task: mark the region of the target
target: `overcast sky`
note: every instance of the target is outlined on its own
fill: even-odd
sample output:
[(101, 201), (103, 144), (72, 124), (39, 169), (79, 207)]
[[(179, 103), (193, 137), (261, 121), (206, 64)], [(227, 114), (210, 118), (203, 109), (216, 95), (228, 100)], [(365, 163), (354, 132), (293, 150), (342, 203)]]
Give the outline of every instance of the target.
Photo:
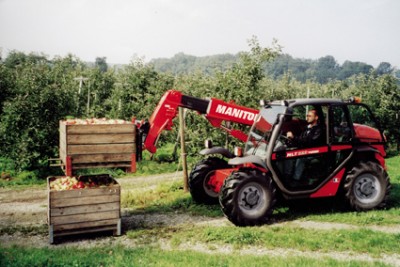
[(253, 35), (257, 36), (262, 46), (270, 46), (274, 37), (283, 48), (283, 52), (298, 58), (316, 59), (331, 54), (341, 64), (346, 60), (365, 62), (375, 67), (381, 62), (388, 62), (400, 68), (400, 0), (394, 0), (155, 0), (0, 0), (0, 46), (4, 57), (10, 50), (43, 53), (51, 57), (66, 56), (69, 52), (86, 61), (94, 61), (96, 57), (106, 57), (108, 63), (129, 63), (134, 56), (143, 57), (147, 60), (160, 57), (170, 57), (179, 52), (199, 56), (248, 51), (248, 41)]

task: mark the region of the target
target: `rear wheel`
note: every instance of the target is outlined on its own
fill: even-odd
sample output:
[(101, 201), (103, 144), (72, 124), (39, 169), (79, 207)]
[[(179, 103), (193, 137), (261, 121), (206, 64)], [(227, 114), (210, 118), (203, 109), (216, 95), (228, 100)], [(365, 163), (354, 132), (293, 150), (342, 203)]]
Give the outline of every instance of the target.
[(233, 172), (225, 181), (223, 186), (222, 186), (219, 198), (223, 213), (233, 223), (238, 226), (248, 226), (261, 225), (266, 223), (273, 211), (276, 201), (276, 190), (271, 178), (257, 170), (250, 169)]
[(358, 211), (369, 210), (376, 208), (382, 208), (386, 206), (386, 202), (391, 188), (389, 178), (385, 170), (377, 163), (369, 161), (370, 162), (362, 162), (355, 166), (347, 175), (344, 186), (345, 196), (351, 207)]
[(220, 158), (214, 157), (210, 157), (197, 163), (192, 170), (189, 177), (189, 187), (191, 195), (194, 201), (198, 203), (207, 204), (218, 204), (218, 193), (215, 192), (213, 187), (208, 184), (209, 180), (214, 175), (216, 170), (229, 168), (228, 163), (224, 160)]

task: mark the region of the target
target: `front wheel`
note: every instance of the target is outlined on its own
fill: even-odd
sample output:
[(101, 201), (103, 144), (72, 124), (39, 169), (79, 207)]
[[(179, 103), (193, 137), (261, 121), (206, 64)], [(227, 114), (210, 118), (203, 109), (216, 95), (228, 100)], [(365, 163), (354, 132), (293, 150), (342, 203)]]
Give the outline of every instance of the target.
[(358, 211), (370, 210), (376, 208), (382, 208), (386, 206), (386, 202), (391, 188), (389, 178), (385, 170), (377, 163), (369, 161), (371, 162), (362, 162), (355, 166), (347, 175), (344, 186), (345, 194), (347, 200), (351, 207)]
[(233, 173), (225, 180), (220, 192), (219, 199), (223, 212), (228, 219), (234, 224), (238, 226), (248, 226), (261, 225), (266, 223), (273, 211), (276, 201), (276, 190), (271, 178), (267, 175), (252, 169), (245, 169)]
[(195, 202), (203, 204), (218, 204), (218, 194), (213, 187), (209, 185), (209, 181), (215, 173), (216, 170), (229, 168), (228, 163), (224, 160), (220, 158), (214, 157), (210, 157), (197, 163), (194, 167), (190, 174), (189, 179), (189, 187), (192, 198)]

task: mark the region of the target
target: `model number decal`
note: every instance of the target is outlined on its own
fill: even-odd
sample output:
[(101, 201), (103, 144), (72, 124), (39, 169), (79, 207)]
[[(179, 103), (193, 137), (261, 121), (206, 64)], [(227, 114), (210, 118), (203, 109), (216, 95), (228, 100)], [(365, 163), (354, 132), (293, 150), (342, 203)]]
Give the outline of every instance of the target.
[(317, 150), (302, 150), (298, 151), (290, 152), (287, 153), (287, 157), (291, 157), (302, 156), (306, 155), (317, 154), (321, 152), (318, 148)]

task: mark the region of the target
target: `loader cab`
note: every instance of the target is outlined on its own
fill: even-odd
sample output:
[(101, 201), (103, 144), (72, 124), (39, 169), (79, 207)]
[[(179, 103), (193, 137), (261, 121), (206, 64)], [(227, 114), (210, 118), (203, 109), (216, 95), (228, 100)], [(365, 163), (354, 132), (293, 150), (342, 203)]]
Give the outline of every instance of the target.
[[(332, 172), (336, 165), (335, 156), (330, 153), (330, 129), (329, 125), (330, 121), (330, 105), (322, 103), (314, 102), (309, 103), (302, 101), (288, 108), (281, 123), (276, 125), (276, 130), (275, 139), (270, 141), (276, 143), (269, 158), (269, 163), (271, 171), (284, 188), (290, 191), (307, 190), (313, 189), (320, 185)], [(315, 116), (315, 122), (311, 123), (308, 116)], [(288, 138), (288, 132), (293, 136), (293, 138)]]
[[(265, 162), (265, 166), (271, 173), (278, 186), (288, 192), (311, 191), (324, 184), (329, 176), (348, 158), (352, 150), (351, 144), (354, 134), (351, 127), (351, 123), (348, 110), (342, 101), (336, 100), (317, 99), (307, 100), (286, 101), (286, 105), (279, 102), (274, 102), (261, 110), (259, 116), (251, 129), (245, 150), (245, 154), (258, 156)], [(319, 138), (310, 142), (300, 142), (300, 137), (307, 129), (307, 118), (312, 110), (318, 116)], [(294, 141), (287, 138), (289, 131), (295, 137)]]
[[(225, 180), (220, 192), (219, 199), (225, 216), (236, 225), (246, 226), (264, 224), (272, 213), (278, 194), (286, 199), (297, 199), (331, 197), (337, 195), (342, 190), (350, 206), (357, 210), (368, 210), (378, 207), (384, 207), (390, 188), (389, 178), (384, 169), (384, 137), (381, 130), (377, 127), (372, 113), (366, 105), (331, 99), (296, 99), (278, 103), (270, 103), (261, 110), (252, 127), (246, 144), (244, 157), (230, 160), (229, 165), (239, 165)], [(320, 139), (312, 139), (302, 143), (297, 140), (290, 140), (288, 132), (301, 136), (308, 125), (315, 126), (318, 120)], [(316, 133), (316, 129), (311, 129)]]
[[(334, 196), (339, 185), (344, 169), (345, 165), (351, 158), (358, 147), (382, 143), (384, 138), (382, 134), (377, 128), (376, 122), (367, 106), (360, 104), (355, 104), (333, 99), (298, 99), (291, 101), (279, 101), (268, 104), (261, 110), (250, 131), (244, 154), (248, 157), (241, 162), (248, 160), (269, 171), (273, 179), (280, 189), (288, 194), (301, 195), (309, 195), (320, 189), (328, 183), (331, 183), (330, 188)], [(298, 139), (307, 129), (307, 117), (311, 110), (318, 115), (318, 125), (320, 129), (320, 138), (305, 143), (292, 141), (287, 137), (289, 131)]]

